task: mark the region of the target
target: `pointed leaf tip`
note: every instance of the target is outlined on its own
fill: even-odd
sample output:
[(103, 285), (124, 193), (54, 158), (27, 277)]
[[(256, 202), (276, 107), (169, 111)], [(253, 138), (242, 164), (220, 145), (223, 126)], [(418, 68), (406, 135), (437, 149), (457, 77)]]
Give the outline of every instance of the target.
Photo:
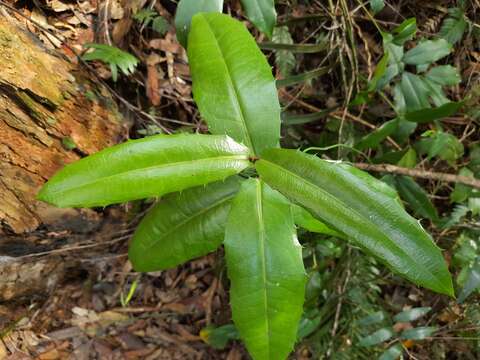
[(385, 184), (366, 173), (348, 165), (329, 162), (294, 150), (273, 149), (265, 152), (260, 160), (255, 163), (257, 171), (263, 180), (293, 201), (309, 210), (312, 214), (332, 228), (349, 237), (353, 242), (381, 260), (395, 272), (415, 283), (440, 293), (453, 296), (453, 287), (450, 273), (439, 249), (428, 234), (414, 218), (407, 214), (398, 201), (396, 192)]

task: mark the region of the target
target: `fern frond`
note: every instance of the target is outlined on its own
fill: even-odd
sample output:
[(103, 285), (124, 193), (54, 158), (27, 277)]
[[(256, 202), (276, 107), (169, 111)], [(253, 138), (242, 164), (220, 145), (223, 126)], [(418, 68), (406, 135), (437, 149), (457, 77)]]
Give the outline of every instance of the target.
[(113, 81), (117, 81), (118, 75), (118, 68), (124, 74), (128, 76), (134, 72), (139, 61), (135, 56), (118, 48), (104, 44), (97, 44), (94, 43), (90, 44), (85, 44), (84, 47), (88, 49), (94, 49), (93, 51), (89, 52), (82, 56), (82, 60), (89, 61), (99, 60), (110, 66)]
[[(284, 50), (274, 50), (275, 58), (275, 63), (279, 71), (284, 78), (290, 75), (294, 69), (296, 65), (296, 60), (294, 55), (290, 51)], [(280, 27), (276, 27), (273, 32), (272, 40), (274, 43), (289, 44), (293, 44), (293, 40), (287, 26), (282, 26)]]

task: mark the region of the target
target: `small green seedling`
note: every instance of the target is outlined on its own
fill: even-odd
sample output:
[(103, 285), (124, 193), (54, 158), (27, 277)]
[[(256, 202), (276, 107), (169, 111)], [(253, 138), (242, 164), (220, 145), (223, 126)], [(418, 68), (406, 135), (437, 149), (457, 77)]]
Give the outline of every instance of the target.
[(451, 278), (440, 250), (417, 221), (405, 212), (395, 191), (379, 180), (347, 164), (327, 161), (294, 149), (280, 149), (280, 107), (275, 83), (270, 66), (251, 35), (242, 23), (226, 15), (215, 13), (200, 13), (193, 17), (188, 38), (188, 55), (192, 76), (194, 97), (202, 116), (208, 125), (211, 135), (195, 134), (156, 135), (114, 146), (67, 166), (47, 182), (37, 198), (60, 207), (87, 207), (102, 206), (145, 198), (164, 197), (149, 212), (137, 228), (129, 248), (129, 257), (136, 271), (148, 272), (167, 269), (212, 252), (223, 244), (230, 282), (230, 297), (234, 324), (252, 357), (258, 360), (279, 360), (287, 358), (297, 340), (297, 330), (303, 307), (306, 279), (301, 248), (296, 235), (296, 225), (316, 231), (338, 234), (382, 261), (393, 271), (415, 283), (443, 294), (453, 295)]
[(129, 75), (133, 73), (139, 61), (135, 56), (116, 47), (103, 44), (86, 44), (83, 46), (87, 49), (93, 49), (93, 51), (88, 52), (82, 56), (82, 60), (89, 61), (99, 60), (110, 66), (111, 73), (113, 82), (118, 80), (118, 68), (125, 75)]

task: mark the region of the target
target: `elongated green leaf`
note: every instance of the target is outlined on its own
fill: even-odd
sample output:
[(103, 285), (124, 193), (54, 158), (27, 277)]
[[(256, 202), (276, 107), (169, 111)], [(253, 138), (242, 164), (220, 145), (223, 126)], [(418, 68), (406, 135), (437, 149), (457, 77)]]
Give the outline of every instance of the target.
[(297, 336), (298, 340), (304, 339), (313, 333), (317, 330), (321, 323), (324, 317), (320, 314), (313, 317), (308, 317), (304, 314), (301, 319), (299, 325)]
[(384, 321), (386, 317), (384, 312), (382, 311), (378, 311), (363, 318), (362, 318), (358, 321), (358, 325), (363, 327), (364, 326), (368, 326), (370, 325), (379, 323)]
[(311, 71), (308, 71), (304, 73), (290, 76), (286, 78), (277, 80), (276, 83), (277, 88), (289, 86), (308, 81), (325, 74), (331, 70), (331, 66), (324, 66), (326, 67), (321, 67)]
[(398, 45), (403, 45), (406, 41), (410, 40), (415, 36), (417, 29), (416, 18), (409, 18), (402, 22), (398, 27), (393, 30), (394, 38), (393, 37), (393, 42)]
[(240, 186), (240, 181), (238, 177), (232, 177), (223, 182), (216, 182), (211, 184), (190, 189), (180, 193), (171, 194), (161, 199), (159, 203), (150, 210), (137, 228), (129, 248), (129, 257), (135, 270), (144, 272), (162, 270), (174, 267), (187, 261), (207, 254), (215, 250), (223, 242), (226, 221), (230, 207), (230, 200), (234, 197)]
[(403, 199), (405, 199), (414, 211), (417, 216), (421, 216), (429, 219), (433, 221), (437, 221), (439, 219), (438, 214), (436, 209), (428, 197), (426, 192), (410, 177), (406, 176), (397, 176), (396, 179), (396, 187), (400, 194)]
[(409, 329), (405, 330), (402, 332), (400, 337), (403, 339), (418, 340), (422, 340), (432, 335), (439, 329), (436, 327), (416, 327), (418, 328)]
[(380, 128), (376, 129), (369, 134), (362, 138), (355, 146), (359, 150), (363, 150), (369, 148), (375, 148), (379, 146), (381, 142), (397, 130), (399, 121), (396, 117), (395, 119), (385, 122)]
[(344, 238), (344, 235), (339, 233), (336, 231), (330, 228), (326, 225), (312, 216), (308, 211), (298, 205), (292, 204), (292, 210), (295, 224), (311, 232), (324, 234), (334, 236), (341, 238)]
[(472, 293), (480, 288), (480, 256), (476, 258), (474, 263), (468, 271), (467, 279), (463, 287), (460, 292), (458, 299), (458, 303), (463, 303)]
[[(369, 91), (380, 90), (382, 86), (386, 85), (396, 74), (391, 77), (391, 75), (385, 76), (386, 70), (387, 72), (387, 67), (389, 58), (389, 54), (390, 53), (386, 52), (381, 59), (377, 65), (375, 70), (374, 75), (368, 85), (368, 89)], [(384, 78), (383, 84), (381, 84), (377, 87), (378, 81), (383, 78)]]
[(440, 66), (437, 66), (428, 71), (426, 75), (427, 78), (441, 85), (455, 85), (459, 84), (461, 80), (461, 76), (456, 68), (450, 65), (444, 65)]
[(403, 116), (406, 120), (419, 123), (426, 123), (453, 115), (458, 112), (463, 105), (463, 102), (449, 102), (436, 108), (429, 108), (408, 112)]
[(419, 307), (403, 311), (394, 316), (393, 320), (397, 322), (407, 322), (414, 321), (422, 317), (428, 313), (431, 309), (431, 307)]
[(308, 43), (304, 44), (275, 43), (276, 42), (263, 42), (258, 44), (259, 47), (264, 50), (285, 50), (294, 53), (318, 53), (324, 51), (328, 48), (328, 43), (323, 42), (316, 44), (312, 44)]
[(303, 206), (319, 219), (331, 227), (346, 235), (355, 243), (380, 259), (393, 270), (415, 283), (441, 293), (453, 295), (451, 278), (444, 260), (439, 249), (418, 222), (406, 213), (396, 198), (396, 193), (384, 183), (359, 170), (347, 165), (324, 161), (316, 157), (292, 150), (273, 149), (266, 152), (256, 164), (257, 170), (263, 180), (295, 202)]
[(274, 0), (242, 0), (242, 4), (245, 9), (246, 15), (249, 20), (262, 32), (266, 34), (270, 38), (272, 38), (272, 34), (276, 23), (276, 16), (277, 16), (274, 3)]
[(436, 40), (428, 40), (420, 43), (412, 49), (406, 52), (403, 58), (404, 62), (408, 64), (417, 65), (429, 64), (434, 62), (448, 55), (452, 51), (452, 46), (444, 39), (438, 39)]
[(229, 277), (231, 281), (231, 300), (233, 320), (252, 357), (257, 360), (284, 360), (292, 349), (295, 342), (304, 299), (304, 290), (306, 279), (300, 246), (297, 240), (290, 203), (280, 194), (269, 187), (258, 179), (250, 179), (243, 183), (240, 191), (233, 201), (226, 228), (225, 243), (225, 251)]
[(175, 23), (177, 39), (184, 48), (187, 48), (188, 35), (190, 30), (191, 24), (192, 19), (195, 14), (202, 12), (216, 12), (221, 13), (223, 6), (223, 0), (180, 0), (177, 7), (175, 18)]
[(378, 360), (398, 360), (400, 356), (403, 352), (403, 348), (402, 345), (397, 343), (398, 344), (393, 345), (386, 350), (386, 351), (382, 353)]
[(62, 207), (81, 207), (104, 206), (115, 203), (150, 197), (154, 197), (223, 179), (241, 171), (249, 165), (247, 148), (226, 136), (180, 134), (178, 135), (159, 135), (131, 141), (106, 149), (67, 166), (50, 179), (38, 195), (38, 199)]
[(257, 154), (266, 148), (278, 147), (280, 135), (280, 107), (274, 79), (269, 65), (253, 39), (243, 24), (226, 15), (209, 13), (196, 15), (193, 19), (188, 51), (193, 83), (193, 93), (201, 113), (207, 122), (212, 133), (229, 135), (237, 141), (245, 144)]
[(429, 89), (422, 79), (422, 78), (417, 75), (408, 72), (404, 72), (401, 79), (400, 88), (404, 98), (406, 105), (406, 111), (409, 112), (426, 109), (431, 107), (428, 99), (429, 99), (430, 90)]
[(384, 46), (385, 48), (385, 52), (389, 54), (389, 64), (396, 66), (397, 72), (402, 72), (404, 67), (404, 65), (402, 61), (403, 59), (404, 53), (403, 46), (395, 45), (397, 44), (393, 43), (393, 39), (390, 34), (386, 34), (390, 36), (385, 36), (383, 39)]
[(317, 121), (326, 117), (330, 113), (336, 110), (336, 108), (329, 108), (331, 109), (326, 109), (318, 112), (307, 114), (284, 113), (282, 113), (282, 123), (285, 125), (299, 125)]
[(382, 328), (369, 335), (365, 337), (360, 340), (359, 345), (362, 346), (366, 347), (376, 345), (381, 343), (390, 339), (394, 334), (393, 330), (390, 328)]

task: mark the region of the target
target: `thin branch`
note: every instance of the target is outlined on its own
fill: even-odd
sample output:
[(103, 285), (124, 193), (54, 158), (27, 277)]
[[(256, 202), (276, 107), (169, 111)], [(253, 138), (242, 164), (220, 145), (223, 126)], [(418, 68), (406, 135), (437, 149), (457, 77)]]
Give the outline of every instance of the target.
[(458, 183), (470, 186), (475, 188), (480, 189), (480, 180), (475, 178), (453, 174), (435, 172), (417, 169), (407, 168), (397, 166), (389, 164), (375, 164), (359, 163), (355, 163), (354, 166), (363, 170), (371, 171), (376, 172), (382, 172), (403, 175), (419, 178), (442, 181), (450, 183)]

